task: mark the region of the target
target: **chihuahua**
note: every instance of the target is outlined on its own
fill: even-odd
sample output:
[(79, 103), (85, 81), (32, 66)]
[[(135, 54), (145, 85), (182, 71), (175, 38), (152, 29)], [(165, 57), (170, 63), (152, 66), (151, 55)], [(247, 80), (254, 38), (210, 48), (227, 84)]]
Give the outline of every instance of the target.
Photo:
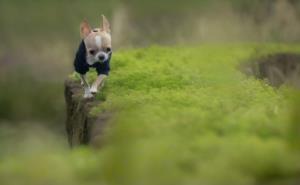
[[(79, 46), (79, 48), (76, 54), (74, 62), (75, 71), (80, 74), (81, 82), (84, 88), (84, 98), (92, 98), (94, 94), (98, 93), (98, 87), (99, 85), (103, 86), (104, 80), (108, 75), (110, 70), (110, 61), (112, 54), (111, 38), (110, 29), (110, 25), (108, 21), (104, 15), (102, 15), (102, 25), (98, 28), (92, 29), (89, 24), (87, 20), (82, 21), (80, 25), (80, 35), (82, 40)], [(91, 87), (86, 80), (85, 75), (89, 70), (89, 68), (96, 68), (97, 74), (98, 74), (97, 78)]]

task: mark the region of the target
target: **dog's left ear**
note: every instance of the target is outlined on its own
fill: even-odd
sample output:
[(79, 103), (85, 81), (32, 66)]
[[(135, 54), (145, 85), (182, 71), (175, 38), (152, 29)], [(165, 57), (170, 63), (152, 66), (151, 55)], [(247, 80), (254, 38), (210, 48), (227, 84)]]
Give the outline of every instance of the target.
[(102, 23), (100, 27), (101, 31), (104, 31), (110, 33), (110, 25), (107, 19), (103, 14), (102, 17)]
[(82, 39), (86, 38), (90, 33), (91, 32), (91, 28), (87, 20), (85, 19), (81, 22), (80, 27), (80, 34)]

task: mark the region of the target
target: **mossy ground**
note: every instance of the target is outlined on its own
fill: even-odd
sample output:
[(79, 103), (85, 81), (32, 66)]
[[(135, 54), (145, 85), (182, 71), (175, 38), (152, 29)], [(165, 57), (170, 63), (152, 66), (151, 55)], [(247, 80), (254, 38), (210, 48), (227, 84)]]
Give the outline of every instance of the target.
[[(278, 89), (271, 87), (264, 81), (258, 80), (253, 77), (248, 77), (238, 70), (239, 65), (250, 58), (278, 52), (300, 52), (300, 45), (285, 45), (269, 44), (265, 45), (247, 44), (225, 44), (223, 45), (206, 45), (195, 47), (161, 47), (155, 46), (147, 48), (114, 52), (111, 64), (111, 72), (104, 87), (96, 98), (102, 100), (101, 104), (92, 110), (92, 114), (100, 114), (104, 112), (113, 112), (114, 116), (110, 121), (109, 127), (105, 130), (104, 145), (98, 152), (87, 148), (79, 148), (72, 151), (62, 151), (51, 153), (42, 152), (31, 156), (8, 155), (1, 160), (0, 173), (0, 182), (9, 183), (14, 174), (18, 174), (19, 178), (13, 181), (19, 184), (47, 182), (55, 179), (61, 184), (111, 184), (150, 185), (159, 184), (163, 185), (188, 184), (229, 184), (233, 185), (254, 184), (291, 184), (299, 178), (300, 170), (299, 152), (291, 145), (291, 125), (295, 126), (296, 121), (291, 119), (291, 97), (292, 89), (288, 87), (282, 87)], [(95, 77), (95, 72), (91, 72), (88, 77), (91, 82)], [(42, 170), (36, 179), (32, 177), (37, 171)], [(31, 166), (29, 171), (25, 167), (34, 163), (39, 165)], [(76, 79), (76, 75), (71, 76)]]

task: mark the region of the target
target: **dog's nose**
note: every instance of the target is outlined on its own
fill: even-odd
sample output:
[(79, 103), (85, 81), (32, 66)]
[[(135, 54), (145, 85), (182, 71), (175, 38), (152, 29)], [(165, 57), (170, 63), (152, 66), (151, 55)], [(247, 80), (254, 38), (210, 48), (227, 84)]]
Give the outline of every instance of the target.
[(102, 61), (106, 58), (105, 57), (104, 55), (101, 55), (97, 58), (100, 58), (98, 59)]

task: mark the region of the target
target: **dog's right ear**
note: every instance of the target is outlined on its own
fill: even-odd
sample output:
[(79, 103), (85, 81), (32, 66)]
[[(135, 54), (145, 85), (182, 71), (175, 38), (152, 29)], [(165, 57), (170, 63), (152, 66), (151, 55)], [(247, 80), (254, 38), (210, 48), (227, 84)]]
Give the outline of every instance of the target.
[(82, 39), (86, 38), (91, 32), (91, 28), (87, 20), (85, 19), (81, 22), (80, 27), (80, 35)]
[(109, 22), (105, 16), (103, 15), (101, 15), (102, 19), (102, 23), (100, 27), (101, 31), (106, 31), (104, 32), (110, 33), (110, 26)]

